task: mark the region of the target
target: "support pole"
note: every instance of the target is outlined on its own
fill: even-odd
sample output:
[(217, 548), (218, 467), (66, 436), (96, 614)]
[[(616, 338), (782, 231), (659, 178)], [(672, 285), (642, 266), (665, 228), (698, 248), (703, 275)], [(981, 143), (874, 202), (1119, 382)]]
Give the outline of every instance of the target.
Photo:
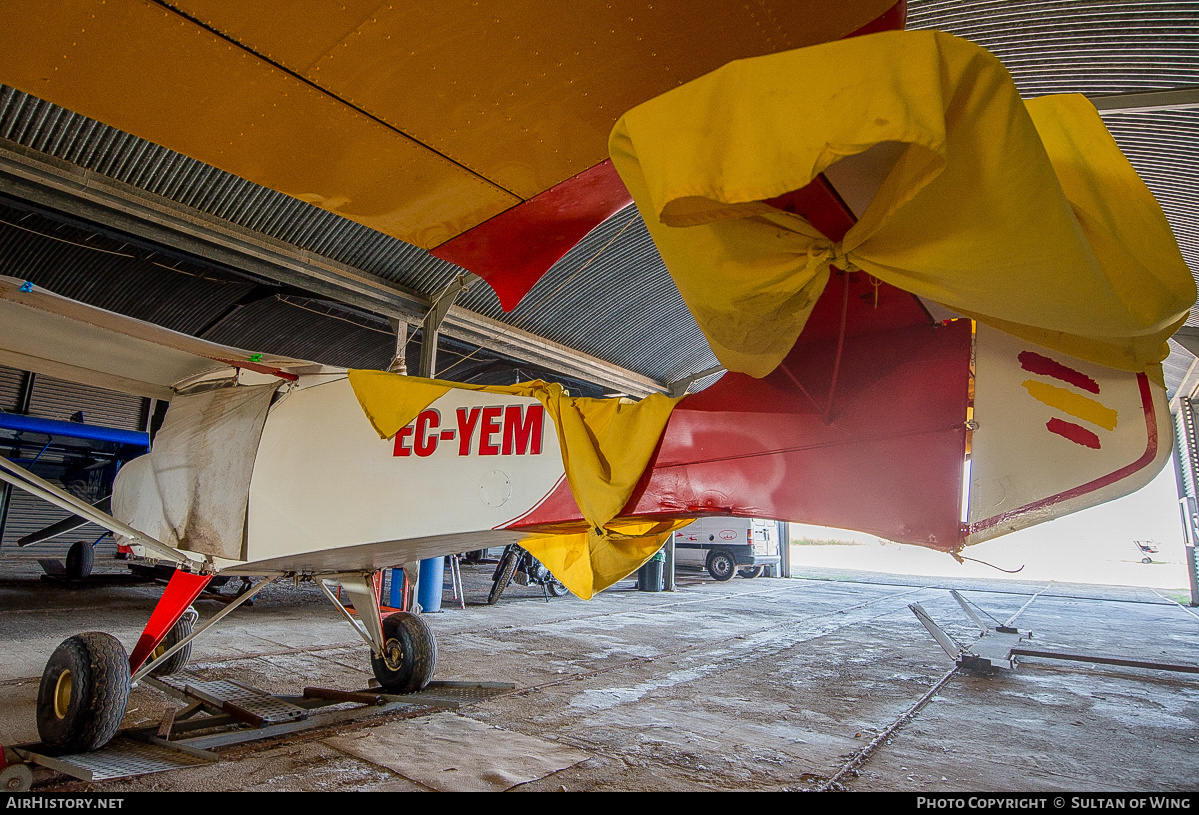
[(790, 545), (790, 535), (789, 522), (778, 521), (779, 555), (780, 555), (779, 574), (780, 577), (791, 578)]
[(457, 296), (468, 289), (470, 285), (481, 278), (468, 272), (456, 277), (435, 298), (422, 323), (421, 359), (419, 375), (426, 378), (434, 378), (437, 370), (436, 365), (437, 343), (440, 326)]
[(12, 490), (12, 486), (5, 481), (0, 487), (0, 546), (2, 544), (8, 516)]
[(1199, 607), (1199, 562), (1197, 562), (1196, 549), (1192, 544), (1185, 547), (1190, 585), (1191, 597), (1190, 606), (1195, 607)]
[(675, 537), (673, 531), (668, 538), (665, 547), (665, 561), (664, 565), (665, 575), (665, 590), (671, 592), (676, 591), (675, 554)]
[(390, 323), (396, 335), (395, 351), (387, 369), (390, 372), (402, 375), (407, 375), (406, 352), (408, 333), (408, 324), (392, 317)]

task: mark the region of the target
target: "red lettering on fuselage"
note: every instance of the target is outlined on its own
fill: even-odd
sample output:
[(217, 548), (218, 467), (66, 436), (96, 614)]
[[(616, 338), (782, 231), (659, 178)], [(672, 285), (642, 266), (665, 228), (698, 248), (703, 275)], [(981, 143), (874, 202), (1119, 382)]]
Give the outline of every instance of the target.
[(406, 440), (412, 436), (413, 430), (413, 426), (405, 426), (395, 435), (394, 442), (393, 456), (408, 457), (411, 453), (411, 448), (406, 444)]
[(541, 455), (545, 410), (542, 404), (517, 405), (464, 408), (456, 408), (457, 431), (451, 428), (440, 429), (441, 415), (437, 409), (429, 408), (421, 412), (413, 423), (401, 429), (394, 438), (393, 456), (408, 457), (414, 453), (419, 457), (430, 457), (437, 449), (440, 441), (452, 441), (456, 436), (459, 442), (458, 456), (470, 456), (478, 428), (478, 455)]
[(501, 431), (500, 417), (503, 412), (503, 406), (489, 406), (482, 409), (482, 416), (480, 434), (479, 455), (498, 455), (500, 451), (499, 446), (493, 441), (493, 437)]
[[(505, 408), (504, 420), (503, 455), (524, 455), (528, 450), (531, 454), (540, 455), (544, 409), (542, 404), (529, 405), (527, 410), (522, 410), (522, 405), (512, 405)], [(522, 423), (522, 411), (525, 417)]]
[(436, 449), (439, 441), (440, 412), (435, 409), (427, 409), (420, 413), (416, 421), (413, 449), (417, 456), (424, 457), (431, 456)]
[(469, 409), (459, 407), (456, 411), (458, 428), (459, 446), (459, 455), (464, 456), (470, 454), (474, 428), (476, 427), (480, 413), (480, 409), (477, 407)]

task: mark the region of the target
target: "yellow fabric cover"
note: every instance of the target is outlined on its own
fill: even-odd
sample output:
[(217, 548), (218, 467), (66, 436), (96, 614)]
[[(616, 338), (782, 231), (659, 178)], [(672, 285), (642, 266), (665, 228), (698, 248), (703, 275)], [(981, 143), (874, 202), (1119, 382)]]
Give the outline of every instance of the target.
[[(640, 105), (621, 117), (610, 136), (609, 150), (686, 302), (723, 366), (762, 378), (790, 351), (828, 279), (830, 266), (861, 271), (1033, 342), (1112, 367), (1143, 371), (1166, 356), (1166, 339), (1182, 324), (1195, 300), (1195, 285), (1160, 208), (1116, 146), (1090, 102), (1078, 95), (1047, 97), (1024, 103), (999, 59), (969, 42), (938, 31), (882, 33), (735, 62)], [(835, 245), (804, 220), (761, 202), (804, 186), (836, 161), (887, 142), (904, 147), (857, 224)]]
[[(670, 530), (651, 523), (612, 522), (627, 503), (656, 446), (678, 399), (655, 393), (640, 401), (568, 397), (559, 384), (537, 380), (508, 386), (469, 385), (368, 370), (350, 370), (349, 380), (364, 412), (381, 439), (390, 438), (419, 415), (422, 410), (454, 388), (536, 398), (545, 406), (556, 430), (569, 485), (590, 531), (550, 536), (536, 536), (525, 545), (575, 594), (586, 599), (634, 571), (660, 548)], [(556, 563), (565, 571), (561, 574), (551, 563)]]
[(608, 524), (603, 535), (597, 535), (594, 531), (553, 535), (532, 535), (521, 544), (536, 557), (564, 584), (576, 595), (589, 600), (597, 593), (629, 575), (659, 551), (673, 531), (690, 524), (691, 520), (653, 521), (613, 520)]

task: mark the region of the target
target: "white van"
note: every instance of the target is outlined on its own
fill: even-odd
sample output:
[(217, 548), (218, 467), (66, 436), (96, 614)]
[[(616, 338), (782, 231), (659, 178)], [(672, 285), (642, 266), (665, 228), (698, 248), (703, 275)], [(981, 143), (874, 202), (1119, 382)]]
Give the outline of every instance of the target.
[(674, 533), (675, 557), (676, 566), (706, 569), (713, 578), (719, 581), (727, 581), (737, 574), (749, 578), (762, 576), (770, 565), (777, 567), (780, 562), (779, 537), (779, 525), (776, 521), (730, 517), (708, 517), (698, 519)]

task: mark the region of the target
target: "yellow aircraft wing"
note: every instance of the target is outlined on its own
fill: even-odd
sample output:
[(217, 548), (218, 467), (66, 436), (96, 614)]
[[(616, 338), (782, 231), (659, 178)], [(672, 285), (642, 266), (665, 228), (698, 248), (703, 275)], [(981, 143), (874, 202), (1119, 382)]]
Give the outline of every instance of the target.
[(735, 59), (791, 49), (844, 36), (883, 14), (895, 0), (858, 0), (836, 3), (767, 0), (742, 7), (717, 0), (537, 3), (483, 2), (410, 3), (338, 2), (247, 3), (236, 0), (52, 0), (7, 7), (0, 35), (0, 82), (271, 188), (292, 195), (421, 247), (431, 248), (606, 160), (608, 132), (624, 110)]
[(322, 2), (248, 3), (231, 0), (51, 0), (7, 6), (0, 34), (0, 82), (272, 189), (283, 192), (425, 249), (486, 278), (509, 311), (553, 263), (603, 220), (632, 200), (607, 160), (607, 135), (623, 111), (733, 60), (788, 50), (842, 37), (866, 26), (902, 27), (904, 4), (895, 0), (763, 0), (745, 5), (706, 0), (525, 3), (494, 0), (436, 3)]

